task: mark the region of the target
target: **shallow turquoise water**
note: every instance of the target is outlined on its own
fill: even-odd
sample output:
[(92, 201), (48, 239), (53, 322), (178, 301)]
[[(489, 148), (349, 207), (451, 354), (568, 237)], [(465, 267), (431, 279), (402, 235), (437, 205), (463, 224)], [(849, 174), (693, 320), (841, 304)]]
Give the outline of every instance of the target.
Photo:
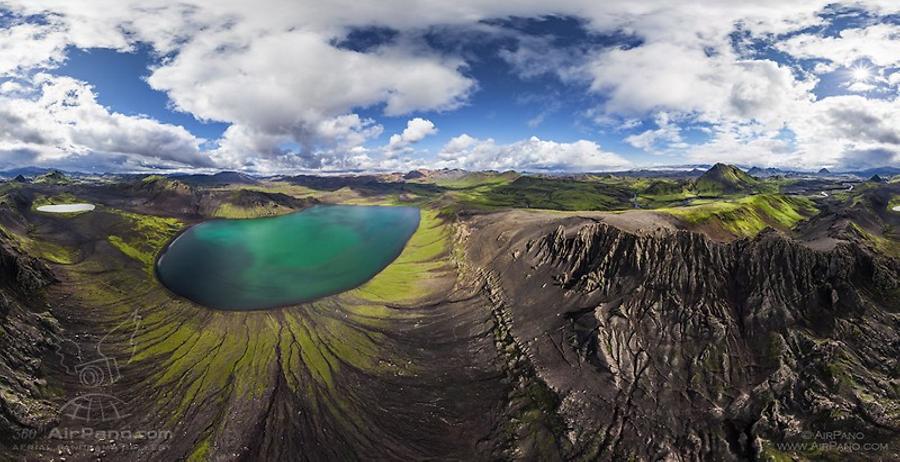
[(173, 292), (202, 305), (224, 310), (255, 310), (299, 303), (342, 292), (361, 285), (379, 272), (397, 257), (418, 226), (420, 217), (419, 209), (407, 207), (355, 206), (316, 206), (303, 211), (278, 217), (246, 220), (214, 220), (191, 227), (168, 246), (157, 262), (157, 274), (162, 283)]

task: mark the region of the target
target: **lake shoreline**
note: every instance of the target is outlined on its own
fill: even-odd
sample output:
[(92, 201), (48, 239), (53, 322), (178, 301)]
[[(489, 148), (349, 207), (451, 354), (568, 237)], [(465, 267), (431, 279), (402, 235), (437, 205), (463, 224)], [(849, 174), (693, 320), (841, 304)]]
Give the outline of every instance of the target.
[[(184, 229), (171, 239), (155, 258), (153, 272), (156, 280), (173, 295), (205, 308), (220, 311), (266, 311), (301, 305), (358, 288), (383, 271), (398, 258), (421, 224), (421, 211), (414, 207), (339, 205), (322, 204), (286, 215), (253, 219), (214, 219), (197, 223)], [(267, 235), (266, 245), (245, 245), (258, 241), (242, 239), (242, 234), (260, 233)]]

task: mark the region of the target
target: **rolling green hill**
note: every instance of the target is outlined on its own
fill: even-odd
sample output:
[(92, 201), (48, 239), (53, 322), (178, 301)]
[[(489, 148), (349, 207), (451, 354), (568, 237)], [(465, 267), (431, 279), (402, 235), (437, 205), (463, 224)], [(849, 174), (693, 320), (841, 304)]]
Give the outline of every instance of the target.
[(696, 180), (695, 188), (699, 194), (724, 194), (745, 193), (754, 192), (760, 185), (759, 181), (741, 170), (735, 166), (721, 163), (718, 163)]

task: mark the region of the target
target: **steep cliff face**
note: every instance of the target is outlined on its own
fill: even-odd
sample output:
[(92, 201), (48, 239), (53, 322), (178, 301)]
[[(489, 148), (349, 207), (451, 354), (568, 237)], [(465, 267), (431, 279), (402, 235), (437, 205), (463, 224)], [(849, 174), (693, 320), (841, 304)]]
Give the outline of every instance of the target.
[(42, 359), (51, 349), (59, 329), (56, 319), (48, 312), (35, 311), (39, 304), (34, 292), (53, 281), (53, 276), (43, 263), (20, 252), (7, 236), (0, 229), (0, 352), (0, 437), (5, 444), (28, 442), (55, 421), (58, 413), (55, 406), (47, 400), (42, 370)]
[[(498, 241), (499, 247), (484, 264), (494, 279), (492, 290), (504, 292), (503, 309), (510, 318), (510, 332), (524, 347), (538, 375), (562, 400), (557, 412), (565, 419), (572, 447), (565, 456), (576, 458), (667, 460), (753, 460), (778, 457), (784, 453), (806, 455), (835, 453), (845, 457), (896, 456), (900, 431), (900, 266), (896, 260), (872, 255), (855, 246), (841, 246), (830, 252), (817, 252), (774, 233), (726, 244), (714, 243), (699, 234), (666, 231), (638, 236), (592, 220), (569, 218), (557, 225), (527, 226), (513, 236), (490, 236), (490, 225), (477, 238)], [(871, 450), (842, 454), (834, 443), (866, 443)]]

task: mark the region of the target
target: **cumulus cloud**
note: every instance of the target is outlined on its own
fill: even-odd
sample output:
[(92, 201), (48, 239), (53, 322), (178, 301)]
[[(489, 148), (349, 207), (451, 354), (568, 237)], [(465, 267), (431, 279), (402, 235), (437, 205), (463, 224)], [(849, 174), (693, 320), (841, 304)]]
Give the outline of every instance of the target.
[(810, 59), (824, 59), (848, 67), (861, 60), (865, 59), (879, 67), (895, 66), (900, 63), (900, 26), (893, 24), (877, 24), (862, 28), (857, 28), (842, 30), (836, 37), (828, 37), (809, 33), (797, 35), (775, 45), (777, 48), (796, 57)]
[(896, 86), (900, 86), (900, 71), (894, 71), (888, 75), (887, 80), (889, 84), (889, 85)]
[(98, 161), (104, 157), (113, 168), (126, 154), (131, 166), (143, 164), (157, 166), (213, 166), (208, 156), (200, 152), (199, 145), (203, 142), (183, 128), (160, 123), (145, 117), (123, 115), (109, 110), (98, 103), (90, 85), (72, 78), (37, 74), (29, 97), (0, 95), (0, 151), (25, 156), (36, 164), (58, 162), (71, 157), (86, 157)]
[(459, 168), (474, 170), (511, 170), (561, 172), (583, 170), (601, 171), (626, 168), (632, 164), (617, 154), (604, 151), (594, 142), (582, 140), (571, 143), (564, 143), (542, 140), (536, 137), (506, 145), (498, 144), (492, 139), (478, 139), (464, 134), (450, 140), (439, 153), (438, 167)]
[[(181, 128), (140, 117), (127, 117), (90, 102), (79, 102), (92, 122), (79, 129), (60, 127), (65, 111), (7, 124), (4, 134), (7, 152), (40, 153), (40, 158), (88, 155), (93, 150), (178, 164), (214, 161), (219, 167), (256, 169), (335, 168), (366, 165), (399, 165), (364, 147), (384, 132), (377, 120), (359, 113), (403, 116), (410, 113), (451, 111), (466, 104), (479, 85), (469, 73), (466, 53), (433, 49), (423, 37), (436, 29), (481, 28), (491, 33), (484, 20), (514, 17), (575, 16), (591, 34), (626, 34), (635, 39), (629, 46), (594, 44), (562, 49), (542, 37), (519, 36), (519, 47), (498, 52), (525, 79), (553, 73), (563, 84), (591, 93), (600, 101), (591, 114), (597, 120), (642, 120), (664, 112), (679, 122), (633, 135), (624, 141), (642, 149), (692, 149), (681, 144), (678, 124), (699, 123), (711, 126), (715, 136), (694, 152), (719, 153), (725, 161), (772, 148), (767, 159), (810, 159), (817, 148), (833, 159), (872, 149), (887, 149), (864, 131), (832, 141), (812, 139), (840, 124), (828, 114), (836, 104), (815, 99), (816, 75), (798, 71), (795, 63), (758, 58), (746, 44), (755, 40), (774, 44), (793, 57), (821, 59), (819, 73), (864, 57), (879, 67), (897, 66), (897, 25), (879, 24), (844, 31), (834, 38), (804, 32), (777, 46), (778, 37), (805, 31), (829, 21), (822, 13), (834, 0), (741, 2), (708, 0), (689, 3), (664, 0), (599, 2), (582, 0), (497, 2), (484, 0), (392, 2), (259, 0), (251, 4), (236, 0), (0, 0), (0, 7), (12, 11), (8, 24), (0, 28), (0, 78), (14, 76), (22, 82), (0, 82), (0, 95), (21, 119), (24, 106), (39, 104), (27, 94), (36, 70), (58, 66), (68, 48), (105, 48), (128, 52), (144, 44), (158, 57), (146, 81), (168, 96), (171, 107), (201, 119), (231, 124), (208, 156), (198, 155), (199, 140)], [(458, 137), (446, 145), (470, 143), (464, 153), (482, 152), (470, 165), (507, 165), (507, 159), (518, 159), (537, 170), (584, 160), (586, 170), (616, 159), (591, 142), (559, 143), (532, 139), (509, 145)], [(358, 51), (340, 44), (357, 27), (389, 28), (396, 38)], [(878, 16), (900, 12), (899, 4), (886, 0), (847, 1)], [(410, 127), (388, 140), (387, 151), (404, 151), (417, 141)], [(854, 103), (865, 112), (893, 121), (873, 98)], [(796, 133), (796, 141), (784, 141), (782, 129)], [(880, 76), (888, 83), (898, 81), (897, 72)], [(870, 94), (861, 84), (845, 90)]]
[(62, 60), (61, 52), (67, 45), (82, 48), (100, 47), (129, 52), (138, 43), (148, 44), (156, 53), (167, 57), (154, 67), (147, 80), (150, 86), (167, 94), (173, 108), (204, 120), (231, 123), (213, 156), (225, 167), (242, 166), (267, 160), (280, 164), (291, 151), (299, 157), (298, 165), (316, 165), (318, 157), (329, 152), (343, 154), (380, 133), (380, 126), (359, 118), (355, 110), (380, 104), (385, 115), (394, 116), (418, 110), (449, 111), (463, 104), (476, 83), (462, 72), (466, 63), (457, 57), (439, 54), (425, 47), (401, 43), (360, 52), (335, 45), (353, 25), (392, 21), (383, 13), (391, 8), (345, 5), (339, 8), (309, 3), (265, 0), (250, 7), (244, 2), (187, 1), (176, 4), (160, 1), (65, 2), (52, 0), (12, 1), (3, 4), (21, 16), (44, 15), (50, 25), (44, 30), (34, 24), (3, 30), (10, 40), (0, 40), (0, 73), (51, 66)]
[[(347, 114), (355, 108), (384, 104), (385, 115), (399, 115), (415, 110), (447, 110), (458, 106), (473, 87), (475, 82), (459, 73), (462, 61), (427, 54), (419, 55), (393, 47), (366, 54), (329, 45), (328, 36), (300, 30), (270, 33), (248, 39), (243, 36), (233, 37), (234, 30), (219, 33), (226, 36), (219, 38), (215, 32), (184, 46), (176, 58), (155, 70), (147, 80), (151, 86), (168, 94), (176, 108), (207, 120), (225, 121), (240, 126), (245, 136), (256, 136), (256, 145), (271, 139), (286, 139), (298, 143), (307, 151), (337, 142), (323, 121)], [(221, 44), (236, 40), (231, 48), (221, 51)], [(263, 153), (277, 146), (267, 146)], [(236, 151), (239, 146), (227, 146)]]
[(45, 68), (64, 60), (64, 51), (67, 41), (64, 32), (51, 25), (21, 23), (5, 28), (0, 28), (0, 77), (15, 75), (23, 73), (35, 68)]
[(437, 129), (432, 121), (417, 117), (408, 121), (407, 126), (400, 134), (395, 134), (390, 137), (387, 149), (389, 151), (394, 151), (401, 150), (408, 147), (412, 144), (416, 143), (428, 136), (437, 133)]
[(714, 162), (723, 158), (749, 165), (812, 168), (819, 168), (823, 166), (855, 168), (895, 165), (900, 161), (900, 113), (896, 108), (899, 101), (870, 99), (857, 95), (832, 96), (806, 104), (798, 109), (802, 116), (792, 120), (788, 126), (791, 137), (785, 137), (785, 130), (766, 130), (744, 124), (731, 124), (717, 127), (710, 141), (687, 149), (690, 160), (700, 162)]
[(739, 125), (729, 125), (716, 127), (711, 139), (707, 142), (686, 148), (690, 162), (712, 164), (726, 159), (734, 163), (764, 167), (819, 167), (824, 166), (825, 159), (817, 158), (802, 159), (794, 150), (789, 141), (780, 136), (780, 131), (755, 131)]
[(608, 100), (603, 109), (608, 114), (638, 116), (661, 110), (684, 115), (694, 115), (698, 121), (716, 123), (731, 120), (755, 121), (771, 125), (781, 125), (793, 112), (796, 104), (810, 98), (809, 93), (815, 82), (797, 80), (788, 68), (770, 60), (739, 60), (726, 49), (716, 56), (709, 56), (709, 51), (699, 47), (682, 46), (670, 43), (656, 43), (630, 49), (614, 49), (601, 52), (584, 67), (590, 78), (592, 91), (606, 95)]
[(625, 142), (635, 147), (651, 153), (660, 153), (659, 145), (663, 144), (662, 150), (684, 148), (686, 146), (682, 139), (680, 127), (675, 123), (671, 122), (668, 113), (661, 112), (656, 115), (655, 120), (657, 128), (648, 130), (625, 138)]
[[(900, 152), (900, 113), (897, 109), (899, 101), (870, 99), (856, 95), (847, 95), (826, 98), (811, 105), (807, 110), (807, 116), (794, 122), (791, 127), (797, 138), (798, 155), (802, 163), (807, 165), (819, 159), (836, 165), (855, 164), (854, 158), (865, 152)], [(892, 164), (896, 165), (898, 159), (895, 155)], [(869, 161), (878, 158), (868, 156)]]
[(361, 144), (367, 140), (379, 136), (384, 128), (371, 119), (365, 119), (356, 114), (346, 114), (319, 121), (314, 128), (318, 141), (312, 141), (304, 148), (298, 145), (292, 135), (283, 133), (263, 134), (243, 125), (234, 124), (227, 128), (219, 143), (219, 147), (212, 151), (211, 155), (219, 167), (233, 169), (246, 169), (264, 173), (276, 173), (290, 170), (343, 169), (348, 160), (362, 148)]

